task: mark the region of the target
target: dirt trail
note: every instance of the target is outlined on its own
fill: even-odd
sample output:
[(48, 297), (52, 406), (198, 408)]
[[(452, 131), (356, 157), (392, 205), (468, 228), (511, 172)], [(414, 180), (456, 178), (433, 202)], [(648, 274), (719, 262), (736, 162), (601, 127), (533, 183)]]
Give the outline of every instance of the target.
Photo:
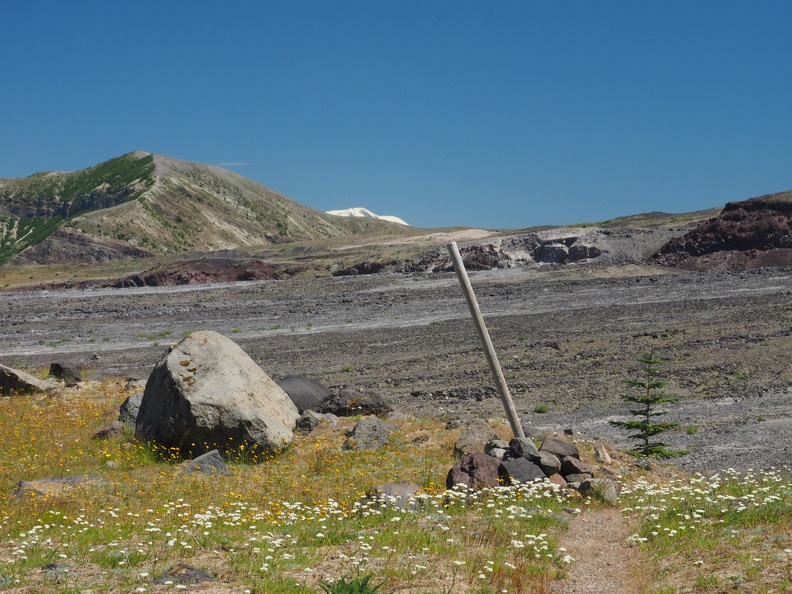
[(551, 591), (555, 594), (639, 594), (645, 590), (637, 576), (641, 561), (639, 549), (630, 545), (626, 539), (631, 533), (626, 521), (618, 510), (611, 508), (602, 509), (586, 510), (570, 522), (569, 529), (564, 535), (560, 544), (574, 560), (565, 579), (551, 585)]

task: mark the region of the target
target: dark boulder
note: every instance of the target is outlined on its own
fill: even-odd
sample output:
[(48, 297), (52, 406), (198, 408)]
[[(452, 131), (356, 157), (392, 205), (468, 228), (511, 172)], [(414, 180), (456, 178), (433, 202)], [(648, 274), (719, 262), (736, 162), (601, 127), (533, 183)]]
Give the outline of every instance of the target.
[(332, 394), (322, 401), (317, 412), (328, 413), (341, 417), (360, 415), (383, 415), (393, 411), (392, 407), (378, 394), (366, 391), (361, 388), (354, 388), (346, 387), (339, 390), (337, 394)]
[(508, 484), (512, 484), (515, 482), (522, 484), (533, 482), (537, 480), (543, 480), (547, 477), (540, 467), (523, 457), (503, 461), (501, 467), (501, 478)]
[(306, 410), (318, 411), (320, 406), (324, 400), (332, 395), (330, 390), (314, 379), (298, 375), (288, 376), (276, 382), (281, 389), (285, 391), (300, 413), (306, 412)]
[(76, 367), (65, 365), (58, 363), (51, 363), (49, 371), (49, 375), (67, 383), (77, 383), (82, 382), (82, 374)]
[(470, 488), (495, 487), (500, 485), (501, 468), (502, 462), (495, 458), (482, 453), (466, 454), (452, 467), (447, 476), (446, 487), (452, 490), (457, 484), (462, 484)]

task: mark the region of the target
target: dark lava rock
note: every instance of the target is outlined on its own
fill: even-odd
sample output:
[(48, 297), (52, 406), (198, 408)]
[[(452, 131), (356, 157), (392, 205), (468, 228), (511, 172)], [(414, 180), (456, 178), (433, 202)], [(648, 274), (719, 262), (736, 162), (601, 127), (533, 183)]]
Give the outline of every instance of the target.
[(365, 391), (361, 388), (344, 387), (337, 394), (333, 394), (322, 401), (317, 412), (324, 413), (330, 413), (340, 417), (359, 415), (383, 415), (392, 411), (392, 407), (378, 394)]
[(785, 192), (727, 204), (718, 217), (706, 221), (690, 232), (665, 244), (653, 258), (661, 263), (697, 269), (718, 268), (754, 268), (762, 266), (789, 266), (792, 262), (792, 192)]
[(446, 487), (451, 490), (456, 484), (463, 484), (470, 488), (495, 487), (500, 484), (499, 478), (502, 472), (501, 470), (502, 462), (495, 458), (482, 453), (464, 455), (459, 462), (452, 467), (447, 476)]
[(517, 482), (523, 484), (532, 482), (538, 479), (542, 480), (546, 478), (545, 472), (535, 464), (524, 458), (515, 458), (515, 459), (503, 461), (501, 467), (502, 477), (508, 485)]
[(332, 395), (330, 390), (314, 379), (298, 375), (284, 377), (284, 378), (275, 382), (285, 391), (300, 413), (302, 413), (308, 410), (317, 411), (324, 400)]

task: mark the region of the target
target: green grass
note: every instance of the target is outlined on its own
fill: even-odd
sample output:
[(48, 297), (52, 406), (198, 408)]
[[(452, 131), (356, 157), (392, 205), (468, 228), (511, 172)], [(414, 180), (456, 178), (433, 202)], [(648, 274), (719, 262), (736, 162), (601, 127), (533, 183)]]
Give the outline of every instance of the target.
[(163, 330), (163, 331), (147, 333), (140, 333), (136, 336), (139, 338), (142, 338), (150, 340), (157, 340), (167, 338), (172, 336), (172, 332), (169, 330)]
[[(336, 427), (324, 423), (311, 433), (297, 433), (291, 446), (279, 456), (252, 453), (242, 445), (227, 455), (231, 473), (225, 477), (185, 476), (179, 473), (177, 452), (137, 440), (132, 431), (102, 442), (90, 436), (117, 416), (117, 407), (129, 393), (111, 380), (54, 395), (0, 397), (0, 448), (5, 453), (0, 470), (0, 590), (77, 592), (88, 588), (97, 593), (155, 591), (152, 581), (174, 563), (188, 563), (211, 573), (237, 592), (309, 593), (356, 583), (362, 588), (415, 593), (544, 592), (567, 572), (569, 559), (559, 544), (567, 528), (569, 506), (597, 509), (603, 503), (572, 498), (546, 483), (484, 489), (478, 492), (446, 491), (443, 486), (459, 431), (446, 430), (443, 422), (425, 419), (398, 421), (390, 443), (380, 451), (352, 452), (343, 449), (344, 433), (355, 419), (341, 419)], [(646, 560), (646, 582), (656, 586), (649, 592), (725, 591), (772, 592), (788, 590), (792, 555), (792, 489), (789, 471), (741, 474), (726, 471), (710, 478), (673, 473), (667, 470), (653, 474), (634, 470), (624, 473), (620, 506), (634, 532), (630, 538), (637, 554)], [(19, 480), (86, 473), (100, 481), (50, 497), (13, 498), (10, 491)], [(383, 482), (409, 481), (424, 487), (416, 510), (406, 510), (366, 498), (364, 493)], [(69, 566), (69, 572), (56, 577), (40, 569), (51, 562)], [(495, 428), (505, 436), (508, 431), (504, 424)]]
[(777, 591), (768, 588), (777, 585), (778, 576), (788, 575), (792, 564), (792, 478), (789, 467), (775, 471), (739, 473), (727, 470), (711, 477), (695, 476), (660, 482), (639, 480), (622, 493), (623, 512), (637, 523), (637, 531), (629, 538), (653, 558), (657, 580), (680, 582), (680, 591), (688, 591), (688, 587), (721, 592), (723, 583), (740, 583), (740, 591), (754, 592)]
[[(343, 418), (337, 427), (322, 425), (310, 434), (296, 435), (293, 445), (280, 455), (250, 456), (241, 448), (228, 454), (232, 474), (221, 478), (181, 476), (176, 452), (138, 441), (131, 432), (104, 442), (90, 437), (118, 414), (116, 409), (127, 393), (112, 380), (104, 384), (58, 395), (0, 397), (0, 446), (5, 454), (0, 470), (0, 579), (8, 578), (11, 588), (43, 590), (41, 566), (54, 562), (71, 566), (63, 584), (70, 592), (88, 588), (97, 593), (151, 589), (151, 579), (178, 561), (193, 564), (233, 584), (236, 592), (317, 592), (323, 582), (354, 581), (354, 576), (374, 575), (369, 585), (385, 584), (380, 591), (442, 592), (452, 583), (454, 592), (475, 592), (482, 586), (481, 574), (500, 591), (528, 592), (565, 570), (557, 542), (567, 523), (561, 508), (571, 503), (548, 483), (486, 489), (476, 493), (446, 491), (442, 486), (453, 460), (453, 444), (459, 432), (445, 431), (443, 423), (431, 421), (400, 421), (389, 445), (379, 452), (352, 452), (343, 449), (344, 433), (355, 421)], [(13, 498), (9, 493), (18, 480), (81, 473), (99, 476), (98, 484), (73, 489), (54, 497)], [(367, 500), (364, 493), (383, 482), (411, 481), (425, 488), (415, 511)], [(417, 448), (408, 446), (417, 435), (431, 436)], [(106, 572), (97, 584), (96, 574)]]
[[(153, 184), (154, 166), (152, 155), (140, 158), (127, 154), (81, 171), (48, 175), (40, 173), (6, 184), (0, 192), (0, 199), (9, 215), (0, 217), (0, 265), (25, 248), (42, 241), (69, 220), (81, 214), (118, 205), (135, 199)], [(39, 209), (33, 216), (27, 215), (32, 205)]]

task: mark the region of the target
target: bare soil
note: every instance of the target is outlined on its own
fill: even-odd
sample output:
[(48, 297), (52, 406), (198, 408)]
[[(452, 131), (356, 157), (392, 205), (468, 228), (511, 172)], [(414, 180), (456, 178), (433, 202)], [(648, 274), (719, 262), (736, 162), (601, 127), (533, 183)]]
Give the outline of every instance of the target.
[[(571, 429), (580, 437), (596, 438), (617, 447), (630, 447), (625, 435), (606, 422), (627, 412), (619, 397), (627, 389), (623, 380), (639, 376), (636, 357), (651, 349), (667, 362), (660, 371), (682, 403), (672, 406), (669, 417), (682, 425), (667, 437), (672, 446), (690, 449), (691, 453), (675, 462), (684, 468), (712, 472), (728, 467), (759, 469), (788, 463), (792, 454), (792, 307), (792, 270), (785, 268), (729, 272), (687, 272), (641, 266), (572, 265), (562, 268), (507, 269), (473, 273), (471, 278), (518, 410), (528, 430), (551, 433)], [(416, 275), (384, 274), (367, 276), (244, 282), (199, 286), (13, 292), (0, 296), (0, 363), (21, 368), (46, 368), (53, 362), (76, 365), (89, 374), (145, 379), (166, 348), (189, 330), (214, 330), (233, 338), (274, 378), (295, 374), (305, 374), (329, 386), (356, 385), (383, 395), (404, 411), (450, 418), (464, 416), (503, 417), (502, 409), (457, 281), (453, 274)], [(533, 412), (539, 404), (548, 407), (546, 415)]]

